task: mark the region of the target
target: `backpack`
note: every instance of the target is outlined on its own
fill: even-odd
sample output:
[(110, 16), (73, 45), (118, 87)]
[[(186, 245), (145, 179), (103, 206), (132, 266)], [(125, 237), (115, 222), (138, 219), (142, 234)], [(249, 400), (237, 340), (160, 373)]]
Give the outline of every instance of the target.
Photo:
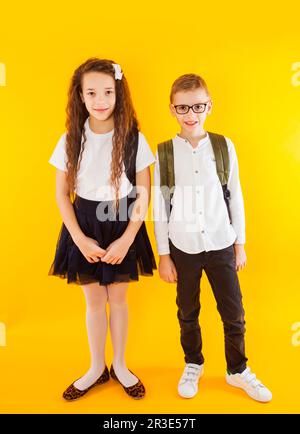
[[(158, 152), (160, 171), (160, 187), (164, 199), (168, 221), (171, 213), (172, 207), (171, 201), (175, 187), (174, 158), (173, 145), (172, 140), (169, 140), (158, 144)], [(230, 222), (231, 224), (232, 222), (229, 204), (230, 192), (227, 187), (227, 182), (228, 182), (230, 166), (228, 149), (225, 137), (216, 133), (208, 132), (209, 137), (212, 145), (216, 161), (216, 168), (219, 179), (222, 186), (224, 199), (227, 209)]]

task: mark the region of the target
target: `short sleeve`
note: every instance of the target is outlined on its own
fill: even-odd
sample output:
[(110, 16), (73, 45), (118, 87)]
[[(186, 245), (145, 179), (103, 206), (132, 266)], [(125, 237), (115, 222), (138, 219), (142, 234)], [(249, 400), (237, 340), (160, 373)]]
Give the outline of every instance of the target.
[(139, 133), (138, 148), (137, 152), (136, 161), (136, 172), (138, 172), (142, 170), (156, 161), (154, 156), (149, 145), (146, 140), (145, 136), (140, 132)]
[(60, 138), (48, 162), (57, 168), (63, 171), (67, 171), (66, 167), (66, 162), (67, 160), (65, 148), (66, 138), (66, 133), (64, 133)]

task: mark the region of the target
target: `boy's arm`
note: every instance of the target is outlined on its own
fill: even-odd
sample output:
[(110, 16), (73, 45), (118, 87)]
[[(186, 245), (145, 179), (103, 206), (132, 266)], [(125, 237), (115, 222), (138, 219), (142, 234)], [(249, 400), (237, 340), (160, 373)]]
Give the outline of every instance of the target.
[(165, 206), (165, 202), (160, 189), (160, 171), (159, 164), (158, 151), (156, 151), (156, 159), (154, 171), (154, 205), (153, 209), (154, 213), (154, 229), (156, 241), (157, 250), (159, 255), (168, 255), (170, 252), (169, 248), (168, 233), (168, 224), (166, 211)]
[(231, 196), (230, 203), (230, 208), (232, 220), (232, 225), (237, 235), (235, 242), (235, 244), (245, 244), (246, 239), (245, 234), (245, 219), (244, 204), (241, 186), (239, 178), (239, 170), (237, 156), (234, 146), (230, 139), (227, 139), (228, 148), (229, 152), (230, 166), (230, 172), (228, 182), (228, 188), (230, 192)]

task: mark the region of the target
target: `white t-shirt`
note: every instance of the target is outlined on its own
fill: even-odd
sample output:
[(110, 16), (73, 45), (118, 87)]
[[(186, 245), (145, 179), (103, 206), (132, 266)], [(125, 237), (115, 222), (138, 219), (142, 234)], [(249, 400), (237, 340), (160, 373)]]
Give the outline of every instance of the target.
[[(115, 200), (115, 192), (114, 187), (110, 185), (110, 171), (112, 148), (112, 140), (114, 129), (107, 133), (99, 134), (93, 132), (90, 127), (89, 122), (89, 118), (87, 118), (84, 126), (86, 134), (86, 140), (79, 169), (77, 175), (77, 186), (75, 191), (77, 195), (86, 199), (99, 201), (104, 200)], [(136, 172), (138, 172), (155, 162), (155, 158), (143, 134), (139, 131), (138, 143), (138, 147), (136, 159)], [(66, 171), (66, 163), (67, 159), (65, 150), (66, 138), (66, 132), (60, 138), (49, 160), (50, 164), (63, 171)], [(125, 197), (129, 194), (133, 187), (126, 175), (124, 163), (120, 183), (119, 198)]]

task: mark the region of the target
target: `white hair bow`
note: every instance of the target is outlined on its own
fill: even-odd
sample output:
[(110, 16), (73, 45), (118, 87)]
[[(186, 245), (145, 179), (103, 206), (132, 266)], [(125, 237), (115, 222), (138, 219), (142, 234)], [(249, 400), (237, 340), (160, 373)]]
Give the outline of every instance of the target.
[(123, 73), (122, 73), (120, 65), (118, 64), (113, 63), (112, 65), (113, 65), (115, 72), (115, 77), (116, 81), (117, 79), (121, 80), (122, 78)]

